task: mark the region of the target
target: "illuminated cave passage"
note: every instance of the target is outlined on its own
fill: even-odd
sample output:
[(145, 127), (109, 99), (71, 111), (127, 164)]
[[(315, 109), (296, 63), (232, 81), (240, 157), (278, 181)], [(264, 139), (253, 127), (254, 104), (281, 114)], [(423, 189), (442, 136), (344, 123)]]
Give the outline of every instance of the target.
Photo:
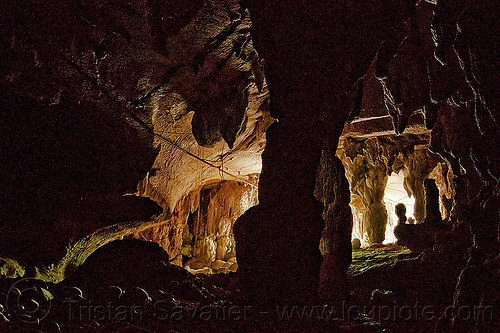
[[(499, 4), (495, 1), (298, 1), (210, 0), (54, 1), (19, 0), (0, 3), (0, 99), (1, 103), (0, 178), (0, 328), (1, 332), (216, 331), (263, 331), (428, 332), (494, 332), (500, 325), (500, 190), (499, 114), (500, 50)], [(431, 320), (407, 319), (397, 312), (391, 319), (371, 318), (366, 306), (413, 307), (418, 304), (431, 306), (436, 314)], [(394, 174), (415, 205), (406, 212), (418, 223), (394, 225), (391, 192)], [(286, 306), (321, 309), (341, 320), (282, 318)], [(491, 307), (496, 313), (490, 320), (460, 317), (461, 308)], [(362, 250), (352, 252), (352, 237), (361, 238)], [(393, 241), (391, 231), (398, 237), (398, 246), (383, 245)], [(68, 316), (68, 303), (77, 311), (79, 316)], [(32, 289), (29, 297), (11, 297)], [(119, 313), (121, 305), (136, 311)], [(36, 303), (38, 312), (25, 311)], [(455, 319), (443, 317), (446, 309)], [(103, 318), (102, 306), (109, 310)]]
[[(350, 184), (351, 198), (350, 204), (353, 210), (353, 228), (352, 239), (359, 239), (363, 247), (397, 241), (392, 230), (397, 224), (398, 219), (395, 215), (395, 207), (399, 202), (406, 205), (406, 217), (410, 219), (409, 224), (419, 224), (425, 221), (426, 215), (426, 202), (424, 186), (425, 179), (434, 178), (438, 187), (440, 212), (443, 218), (449, 215), (453, 176), (446, 163), (437, 156), (427, 151), (428, 141), (427, 133), (418, 135), (410, 134), (403, 136), (391, 136), (363, 138), (356, 139), (351, 137), (341, 141), (341, 146), (337, 152), (344, 164)], [(415, 126), (412, 130), (417, 131), (419, 126)]]

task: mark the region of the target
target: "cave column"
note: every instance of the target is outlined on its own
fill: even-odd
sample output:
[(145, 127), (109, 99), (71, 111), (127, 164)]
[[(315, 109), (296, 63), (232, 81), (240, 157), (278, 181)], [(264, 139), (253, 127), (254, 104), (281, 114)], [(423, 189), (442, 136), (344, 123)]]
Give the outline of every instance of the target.
[[(309, 301), (316, 294), (322, 257), (318, 247), (323, 223), (321, 215), (322, 204), (314, 198), (315, 179), (321, 153), (322, 141), (318, 133), (318, 124), (312, 120), (283, 117), (268, 130), (266, 149), (262, 156), (263, 167), (259, 183), (259, 204), (246, 212), (234, 225), (234, 230), (240, 279), (251, 301), (256, 301), (272, 303), (295, 304)], [(297, 103), (287, 110), (303, 110), (303, 103)]]
[[(259, 205), (246, 212), (234, 225), (240, 278), (244, 289), (260, 301), (266, 298), (289, 304), (313, 301), (319, 282), (319, 273), (322, 260), (319, 244), (324, 223), (322, 219), (323, 206), (314, 196), (316, 177), (322, 149), (327, 145), (331, 151), (335, 151), (344, 123), (354, 106), (350, 96), (355, 82), (366, 73), (379, 45), (379, 34), (367, 35), (363, 33), (355, 34), (339, 27), (345, 24), (345, 10), (365, 16), (373, 13), (363, 5), (346, 6), (342, 3), (332, 2), (321, 2), (312, 6), (304, 1), (246, 1), (252, 16), (252, 31), (253, 41), (261, 57), (265, 62), (265, 72), (271, 100), (271, 115), (279, 120), (267, 132), (266, 150), (262, 156), (262, 171), (259, 184)], [(364, 23), (377, 28), (371, 19), (366, 22), (355, 22), (364, 27), (360, 31), (370, 30)], [(338, 266), (338, 274), (346, 274), (346, 269)], [(338, 235), (343, 243), (348, 237), (343, 233)]]
[(345, 174), (344, 168), (340, 159), (332, 154), (330, 149), (324, 149), (318, 173), (315, 195), (317, 199), (322, 201), (324, 205), (323, 217), (325, 221), (325, 226), (323, 230), (320, 245), (321, 252), (324, 258), (321, 268), (318, 294), (323, 301), (334, 304), (341, 300), (348, 299), (349, 295), (347, 277), (345, 273), (348, 269), (351, 263), (352, 259), (351, 236), (353, 224), (352, 222), (353, 218), (351, 208), (349, 204), (350, 200), (349, 184)]
[[(346, 168), (348, 178), (351, 192), (359, 196), (363, 207), (362, 227), (363, 233), (366, 235), (368, 244), (382, 244), (385, 239), (385, 233), (387, 225), (388, 214), (383, 200), (388, 178), (388, 168), (387, 164), (389, 159), (384, 158), (384, 153), (380, 141), (376, 138), (372, 138), (362, 142), (345, 140), (342, 149), (338, 151)], [(348, 156), (352, 151), (356, 151), (355, 155)]]
[(366, 184), (363, 193), (360, 194), (365, 208), (365, 212), (363, 216), (363, 221), (370, 245), (375, 244), (382, 244), (385, 239), (385, 234), (387, 225), (388, 215), (383, 199), (388, 178), (384, 165), (379, 165), (368, 170), (367, 173)]
[(424, 180), (427, 179), (430, 174), (437, 164), (438, 158), (426, 149), (419, 149), (405, 155), (403, 163), (404, 163), (404, 168), (402, 169), (404, 177), (403, 185), (409, 196), (415, 198), (414, 215), (417, 223), (421, 223), (425, 219), (426, 211), (426, 198), (424, 186)]

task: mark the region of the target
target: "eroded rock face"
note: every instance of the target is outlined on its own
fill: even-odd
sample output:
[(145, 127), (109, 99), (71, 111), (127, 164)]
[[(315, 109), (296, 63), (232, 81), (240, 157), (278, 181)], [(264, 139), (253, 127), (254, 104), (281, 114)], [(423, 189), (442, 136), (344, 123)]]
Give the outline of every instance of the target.
[[(432, 11), (425, 10), (432, 23), (430, 27), (437, 47), (429, 49), (434, 53), (421, 52), (415, 61), (425, 64), (430, 85), (421, 85), (422, 79), (399, 80), (394, 76), (393, 87), (389, 88), (393, 97), (398, 96), (395, 105), (403, 105), (404, 114), (415, 112), (414, 104), (423, 105), (428, 127), (432, 129), (430, 150), (438, 153), (448, 161), (455, 176), (454, 185), (456, 195), (451, 217), (455, 225), (468, 224), (474, 240), (474, 250), (470, 251), (469, 262), (457, 287), (456, 305), (468, 303), (477, 305), (478, 301), (471, 296), (472, 292), (467, 286), (474, 284), (470, 267), (484, 265), (498, 254), (499, 242), (499, 204), (498, 189), (500, 176), (498, 149), (489, 149), (499, 145), (499, 97), (495, 91), (500, 74), (499, 58), (492, 55), (499, 49), (499, 26), (492, 23), (498, 8), (498, 3), (491, 1), (438, 1)], [(404, 85), (427, 90), (416, 103), (414, 96), (397, 94), (404, 89)], [(413, 33), (418, 35), (421, 20), (415, 15), (409, 28)], [(463, 323), (459, 320), (455, 324), (460, 331), (460, 324), (465, 324), (464, 330), (475, 325), (474, 321)], [(394, 68), (402, 68), (403, 62), (398, 62), (397, 55), (392, 63)], [(417, 8), (417, 13), (422, 13), (429, 3), (419, 2), (426, 7)], [(485, 295), (485, 289), (473, 291)], [(424, 45), (429, 45), (427, 37)], [(391, 115), (399, 119), (399, 115)], [(387, 80), (391, 80), (390, 73)]]
[(402, 170), (404, 177), (403, 185), (408, 194), (409, 197), (414, 197), (415, 201), (414, 212), (413, 214), (418, 224), (424, 220), (426, 213), (426, 200), (424, 186), (424, 182), (429, 176), (432, 171), (435, 167), (439, 159), (436, 155), (431, 153), (426, 149), (419, 149), (407, 154), (402, 157), (404, 166)]
[(257, 204), (257, 188), (244, 183), (233, 181), (222, 181), (191, 192), (184, 200), (177, 215), (159, 225), (134, 234), (135, 237), (159, 243), (169, 254), (171, 262), (177, 265), (186, 267), (194, 272), (215, 273), (226, 273), (236, 270), (236, 246), (233, 234), (233, 225), (237, 218), (249, 208)]
[[(190, 211), (196, 211), (194, 199), (205, 185), (236, 178), (254, 187), (261, 167), (260, 157), (265, 145), (265, 131), (270, 124), (268, 93), (261, 66), (249, 33), (250, 17), (236, 1), (184, 1), (180, 3), (136, 0), (125, 4), (114, 0), (82, 3), (70, 1), (61, 6), (53, 1), (41, 3), (27, 0), (2, 5), (2, 50), (2, 105), (2, 127), (7, 129), (2, 137), (2, 217), (3, 253), (26, 263), (24, 259), (47, 264), (63, 256), (67, 245), (106, 225), (134, 220), (147, 220), (164, 211), (158, 221), (171, 221), (171, 226), (162, 228), (173, 234), (180, 231), (177, 220), (185, 224)], [(182, 246), (182, 239), (171, 234), (172, 244), (161, 243), (174, 258)], [(138, 194), (151, 199), (122, 195), (134, 192), (140, 178)], [(18, 238), (26, 239), (25, 245), (17, 246)], [(39, 249), (50, 247), (54, 253)], [(15, 198), (22, 198), (23, 206)]]
[(385, 238), (385, 231), (387, 223), (387, 211), (383, 202), (384, 193), (388, 178), (389, 170), (383, 155), (383, 151), (378, 138), (374, 138), (357, 145), (360, 148), (348, 147), (349, 142), (344, 142), (345, 150), (360, 149), (356, 152), (356, 156), (352, 159), (344, 155), (344, 161), (350, 183), (350, 188), (352, 192), (360, 197), (363, 207), (362, 231), (367, 234), (369, 244), (381, 244)]
[[(2, 64), (0, 73), (2, 109), (1, 116), (1, 192), (0, 196), (1, 253), (10, 256), (33, 268), (34, 264), (47, 264), (63, 256), (69, 242), (78, 240), (96, 229), (115, 223), (139, 219), (145, 221), (162, 210), (149, 199), (123, 195), (134, 191), (137, 182), (151, 166), (156, 154), (151, 144), (152, 138), (137, 132), (124, 121), (127, 105), (141, 94), (136, 84), (148, 70), (153, 70), (145, 62), (149, 39), (145, 25), (145, 7), (138, 4), (126, 5), (110, 2), (101, 3), (69, 1), (62, 4), (56, 1), (20, 1), (1, 3), (2, 26), (1, 31)], [(110, 9), (117, 15), (107, 15)], [(137, 6), (137, 12), (128, 6)]]
[[(186, 237), (183, 245), (191, 245), (192, 249), (191, 256), (197, 261), (203, 262), (207, 268), (208, 267), (215, 271), (227, 272), (230, 266), (236, 262), (237, 245), (235, 242), (232, 229), (235, 221), (240, 216), (248, 209), (257, 204), (257, 189), (246, 184), (226, 181), (218, 185), (214, 188), (209, 188), (202, 191), (201, 202), (199, 210), (193, 214), (191, 222), (189, 235)], [(191, 240), (188, 236), (192, 236)]]
[(428, 177), (434, 179), (439, 190), (440, 202), (440, 208), (441, 214), (444, 220), (449, 219), (454, 203), (454, 195), (455, 193), (453, 180), (454, 176), (452, 171), (446, 162), (439, 162)]
[[(253, 156), (262, 151), (263, 134), (270, 122), (262, 65), (249, 37), (249, 17), (236, 1), (86, 1), (33, 1), (1, 2), (1, 42), (0, 97), (2, 102), (1, 179), (1, 252), (24, 261), (49, 262), (62, 256), (68, 241), (76, 240), (101, 227), (126, 220), (147, 219), (161, 210), (148, 199), (122, 195), (134, 191), (140, 178), (139, 193), (161, 204), (173, 242), (166, 245), (170, 257), (183, 247), (176, 226), (185, 225), (189, 215), (198, 209), (196, 192), (221, 179), (219, 171), (226, 168), (244, 184), (259, 171)], [(254, 19), (253, 34), (266, 63), (266, 74), (273, 99), (269, 107), (279, 122), (268, 134), (269, 143), (263, 158), (263, 172), (260, 178), (260, 205), (244, 215), (235, 225), (242, 280), (247, 295), (287, 303), (308, 302), (316, 292), (322, 260), (317, 246), (322, 234), (321, 204), (313, 197), (322, 149), (335, 150), (345, 119), (355, 119), (366, 82), (359, 81), (378, 52), (374, 75), (383, 83), (385, 101), (397, 132), (402, 134), (415, 111), (424, 112), (427, 127), (433, 130), (429, 148), (447, 160), (454, 174), (455, 203), (449, 217), (458, 231), (468, 230), (473, 241), (467, 266), (458, 284), (455, 305), (483, 305), (495, 302), (488, 284), (474, 285), (478, 267), (497, 272), (500, 243), (499, 192), (500, 169), (499, 146), (500, 99), (498, 94), (500, 34), (496, 14), (499, 10), (498, 1), (342, 1), (310, 3), (294, 0), (286, 1), (248, 1)], [(160, 135), (210, 163), (225, 163), (221, 168), (206, 166), (206, 170), (191, 166), (186, 154), (138, 125), (131, 113)], [(347, 224), (335, 235), (343, 245)], [(455, 253), (464, 254), (464, 245), (457, 245)], [(347, 263), (342, 251), (338, 267)]]
[(248, 211), (235, 223), (235, 230), (242, 283), (249, 297), (281, 302), (286, 304), (308, 302), (317, 289), (321, 257), (317, 246), (322, 232), (321, 207), (312, 195), (315, 185), (315, 176), (322, 150), (326, 145), (331, 151), (335, 150), (345, 121), (351, 111), (356, 109), (357, 80), (365, 75), (381, 43), (389, 33), (384, 27), (403, 21), (408, 4), (398, 1), (361, 3), (357, 2), (320, 2), (313, 5), (302, 1), (247, 1), (252, 17), (256, 46), (266, 63), (266, 76), (271, 96), (271, 115), (280, 121), (267, 133), (268, 142), (263, 157), (263, 166), (259, 187), (259, 206)]
[[(209, 272), (213, 265), (222, 266), (220, 262), (228, 252), (236, 253), (232, 232), (232, 225), (237, 217), (255, 203), (258, 176), (262, 166), (260, 157), (265, 147), (265, 132), (273, 121), (269, 114), (269, 94), (257, 53), (254, 49), (249, 30), (251, 25), (249, 13), (241, 8), (236, 1), (208, 1), (186, 27), (170, 38), (162, 41), (163, 52), (168, 54), (166, 66), (170, 69), (169, 78), (152, 87), (144, 96), (144, 108), (150, 112), (150, 127), (157, 135), (153, 145), (159, 148), (159, 153), (150, 171), (138, 186), (138, 194), (151, 198), (161, 205), (166, 213), (159, 218), (164, 224), (134, 235), (140, 238), (159, 242), (168, 252), (173, 262)], [(229, 268), (227, 260), (223, 267)], [(213, 266), (216, 271), (222, 268)]]

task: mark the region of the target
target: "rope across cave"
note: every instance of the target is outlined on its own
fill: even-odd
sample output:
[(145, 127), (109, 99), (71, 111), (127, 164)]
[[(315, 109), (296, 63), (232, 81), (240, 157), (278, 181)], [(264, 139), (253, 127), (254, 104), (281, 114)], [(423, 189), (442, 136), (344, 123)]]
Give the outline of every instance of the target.
[(215, 165), (205, 160), (183, 148), (178, 145), (160, 134), (155, 132), (154, 130), (145, 123), (136, 115), (133, 112), (129, 111), (130, 118), (143, 128), (148, 132), (162, 141), (170, 145), (184, 153), (198, 160), (211, 167), (218, 169), (222, 173), (232, 177), (238, 181), (242, 182), (251, 186), (258, 188), (258, 186), (246, 180), (227, 171), (223, 170), (223, 168)]
[[(154, 136), (165, 142), (184, 153), (204, 163), (209, 166), (218, 169), (222, 173), (232, 177), (238, 181), (249, 185), (258, 189), (257, 185), (231, 173), (226, 171), (219, 167), (199, 157), (176, 144), (168, 139), (157, 133), (150, 127), (145, 123), (135, 114), (130, 110), (128, 110), (128, 114), (132, 120), (136, 122), (136, 123)], [(84, 71), (76, 62), (69, 58), (66, 58), (67, 63), (73, 68), (75, 69), (95, 87), (99, 91), (105, 95), (117, 109), (121, 109), (122, 105), (114, 98), (112, 96), (106, 88), (101, 86), (97, 80), (89, 74)], [(132, 103), (128, 103), (130, 104), (126, 108), (130, 108)]]

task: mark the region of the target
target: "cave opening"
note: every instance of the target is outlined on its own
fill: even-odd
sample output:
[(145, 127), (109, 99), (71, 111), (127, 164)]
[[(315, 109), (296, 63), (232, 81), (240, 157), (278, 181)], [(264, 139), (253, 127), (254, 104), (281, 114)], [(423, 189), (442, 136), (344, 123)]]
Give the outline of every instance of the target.
[(394, 233), (394, 229), (398, 221), (398, 217), (395, 212), (396, 206), (398, 204), (404, 204), (406, 208), (406, 215), (409, 224), (414, 224), (415, 219), (413, 214), (415, 203), (415, 199), (409, 197), (404, 187), (404, 177), (402, 173), (396, 173), (392, 172), (388, 179), (384, 195), (384, 202), (388, 211), (388, 221), (385, 236), (384, 244), (397, 242)]

